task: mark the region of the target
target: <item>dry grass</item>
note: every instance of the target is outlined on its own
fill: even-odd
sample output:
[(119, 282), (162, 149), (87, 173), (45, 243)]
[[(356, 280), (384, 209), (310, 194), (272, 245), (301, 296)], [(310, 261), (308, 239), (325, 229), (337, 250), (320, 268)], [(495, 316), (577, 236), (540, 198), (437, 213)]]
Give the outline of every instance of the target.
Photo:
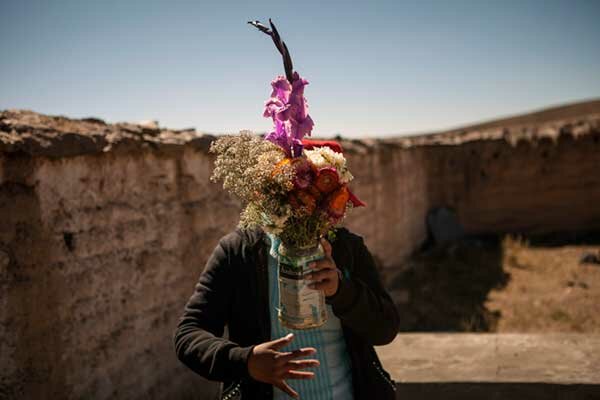
[(505, 288), (491, 290), (485, 305), (491, 311), (500, 311), (500, 317), (495, 328), (499, 332), (575, 332), (600, 333), (600, 264), (580, 264), (581, 256), (586, 253), (600, 252), (600, 246), (533, 247), (519, 237), (507, 237), (502, 241), (503, 253), (503, 270), (511, 276)]

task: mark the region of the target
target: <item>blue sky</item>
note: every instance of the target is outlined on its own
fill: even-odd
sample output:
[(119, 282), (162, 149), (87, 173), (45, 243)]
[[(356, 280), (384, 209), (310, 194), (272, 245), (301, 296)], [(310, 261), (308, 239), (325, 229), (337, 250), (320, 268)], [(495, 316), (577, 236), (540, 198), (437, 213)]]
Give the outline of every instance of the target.
[(343, 135), (350, 137), (379, 136), (429, 132), (567, 102), (600, 97), (600, 1), (359, 1), (174, 1), (0, 0), (0, 109), (25, 108), (44, 113), (81, 117), (95, 116), (111, 122), (154, 119), (171, 128), (193, 127), (209, 133), (237, 132), (242, 129), (269, 131), (272, 123), (261, 116), (263, 104), (270, 92), (270, 81), (283, 71), (281, 59), (269, 38), (245, 23), (252, 18), (266, 21), (272, 17), (292, 54), (295, 69), (310, 82), (305, 91), (317, 136)]

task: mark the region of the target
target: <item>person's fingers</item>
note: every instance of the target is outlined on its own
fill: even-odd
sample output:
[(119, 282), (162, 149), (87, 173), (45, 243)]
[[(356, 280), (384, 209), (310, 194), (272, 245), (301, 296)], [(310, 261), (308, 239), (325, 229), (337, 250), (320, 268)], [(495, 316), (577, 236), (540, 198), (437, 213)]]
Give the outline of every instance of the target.
[(330, 260), (319, 260), (308, 265), (313, 271), (308, 273), (304, 275), (304, 279), (311, 280), (319, 280), (316, 278), (321, 278), (320, 274), (322, 273), (327, 274), (332, 272), (336, 272), (337, 268), (334, 262), (328, 261)]
[(305, 371), (297, 371), (291, 370), (284, 374), (284, 379), (310, 379), (314, 378), (315, 374), (313, 372)]
[(306, 359), (302, 360), (293, 360), (289, 361), (286, 363), (286, 367), (290, 370), (296, 370), (301, 369), (318, 367), (320, 364), (319, 360), (315, 359)]
[(294, 398), (298, 398), (298, 393), (293, 389), (283, 380), (276, 382), (273, 384), (287, 394)]
[(332, 249), (331, 245), (325, 238), (321, 238), (321, 244), (327, 256), (331, 257), (332, 253)]
[(317, 261), (316, 261), (309, 264), (309, 269), (310, 267), (313, 271), (308, 273), (306, 276), (307, 276), (319, 271), (324, 270), (336, 269), (336, 264), (333, 262), (327, 259), (322, 259)]
[(310, 289), (317, 290), (322, 290), (327, 291), (327, 289), (333, 289), (333, 285), (332, 280), (328, 279), (323, 281), (315, 283), (310, 283), (312, 284), (307, 285)]
[(306, 278), (307, 279), (313, 282), (319, 282), (325, 280), (329, 280), (334, 278), (337, 276), (337, 272), (333, 269), (325, 269), (318, 271), (314, 272), (307, 275)]
[(317, 352), (316, 348), (308, 347), (307, 348), (303, 348), (295, 350), (291, 352), (284, 353), (280, 353), (276, 357), (282, 365), (296, 358), (303, 357), (315, 354)]
[(289, 333), (289, 334), (281, 338), (269, 342), (268, 348), (276, 350), (278, 350), (284, 347), (290, 343), (294, 338), (294, 337), (293, 333)]

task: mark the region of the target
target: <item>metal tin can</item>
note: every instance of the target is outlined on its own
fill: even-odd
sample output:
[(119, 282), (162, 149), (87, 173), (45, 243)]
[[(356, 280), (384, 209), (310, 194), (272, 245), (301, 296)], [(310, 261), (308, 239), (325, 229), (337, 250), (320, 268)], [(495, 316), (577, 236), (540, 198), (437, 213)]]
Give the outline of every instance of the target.
[(325, 257), (324, 250), (320, 244), (309, 248), (302, 248), (286, 247), (282, 242), (279, 247), (278, 266), (279, 300), (279, 307), (278, 316), (282, 325), (288, 328), (300, 330), (313, 328), (323, 325), (327, 320), (327, 311), (324, 292), (320, 290), (315, 290), (308, 287), (309, 281), (305, 279), (306, 274), (313, 271), (308, 264)]

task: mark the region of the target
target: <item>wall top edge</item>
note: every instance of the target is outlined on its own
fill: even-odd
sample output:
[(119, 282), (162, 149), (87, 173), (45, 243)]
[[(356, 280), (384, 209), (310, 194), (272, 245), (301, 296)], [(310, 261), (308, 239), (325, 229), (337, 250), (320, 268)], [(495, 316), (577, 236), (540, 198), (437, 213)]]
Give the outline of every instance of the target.
[[(0, 110), (0, 154), (13, 155), (38, 156), (56, 158), (88, 154), (99, 154), (109, 152), (134, 152), (149, 148), (164, 153), (179, 152), (189, 147), (207, 153), (210, 145), (216, 136), (199, 132), (193, 129), (175, 130), (159, 127), (157, 123), (152, 121), (144, 123), (121, 123), (109, 124), (97, 118), (74, 119), (61, 116), (50, 116), (27, 110)], [(456, 146), (472, 142), (491, 141), (505, 141), (514, 146), (523, 141), (531, 143), (548, 139), (555, 141), (563, 137), (577, 138), (588, 135), (600, 135), (600, 113), (594, 113), (573, 118), (563, 119), (540, 123), (478, 129), (465, 129), (433, 134), (390, 138), (354, 139), (337, 138), (342, 144), (346, 152), (355, 153), (367, 153), (372, 151), (386, 149), (437, 146)]]

